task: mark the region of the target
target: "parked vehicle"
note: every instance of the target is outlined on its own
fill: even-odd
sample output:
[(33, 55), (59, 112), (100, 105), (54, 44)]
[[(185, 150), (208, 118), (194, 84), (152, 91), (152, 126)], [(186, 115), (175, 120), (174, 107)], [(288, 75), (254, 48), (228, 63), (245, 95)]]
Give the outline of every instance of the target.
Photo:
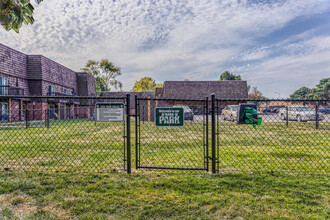
[(194, 113), (193, 112), (189, 107), (190, 106), (182, 105), (175, 105), (172, 107), (178, 107), (183, 108), (184, 112), (184, 120), (188, 120), (193, 121), (194, 117)]
[(326, 107), (318, 110), (320, 111), (318, 112), (321, 112), (323, 114), (330, 114), (330, 107)]
[(266, 108), (261, 111), (264, 113), (279, 113), (279, 111), (280, 107), (271, 106), (271, 107)]
[[(286, 108), (281, 108), (279, 112), (279, 114), (282, 120), (286, 120), (288, 115), (288, 120), (295, 120), (299, 122), (304, 121), (314, 121), (316, 120), (316, 116), (315, 109), (314, 111), (311, 107), (303, 106), (288, 106), (286, 111)], [(322, 113), (318, 113), (318, 120), (322, 120), (324, 119), (324, 115)]]
[(205, 110), (204, 111), (204, 107), (202, 106), (192, 106), (191, 109), (192, 110), (194, 115), (203, 115)]
[(229, 105), (227, 106), (222, 110), (221, 117), (223, 120), (235, 121), (237, 120), (238, 110), (238, 105)]

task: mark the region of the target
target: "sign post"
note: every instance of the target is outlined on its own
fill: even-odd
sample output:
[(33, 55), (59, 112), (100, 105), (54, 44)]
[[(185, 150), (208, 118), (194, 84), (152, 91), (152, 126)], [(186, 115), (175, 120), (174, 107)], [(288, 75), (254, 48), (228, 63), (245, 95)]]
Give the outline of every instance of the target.
[(184, 125), (184, 112), (183, 108), (155, 108), (155, 125), (161, 127), (179, 127)]
[(96, 121), (99, 122), (120, 122), (124, 121), (124, 103), (96, 103)]

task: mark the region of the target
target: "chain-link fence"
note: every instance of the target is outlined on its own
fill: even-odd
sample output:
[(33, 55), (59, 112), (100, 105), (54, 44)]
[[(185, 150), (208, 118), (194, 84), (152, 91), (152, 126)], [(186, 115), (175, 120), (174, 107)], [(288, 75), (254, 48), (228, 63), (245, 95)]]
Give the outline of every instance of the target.
[[(216, 139), (217, 171), (221, 173), (244, 172), (267, 172), (276, 171), (294, 173), (300, 172), (315, 173), (329, 173), (330, 141), (330, 112), (326, 100), (321, 100), (317, 101), (313, 100), (216, 100)], [(258, 116), (262, 119), (262, 123), (255, 128), (250, 124), (238, 124), (239, 118), (239, 106), (246, 103), (251, 103), (256, 105)]]
[[(242, 172), (246, 173), (261, 172), (310, 173), (329, 173), (330, 131), (330, 112), (327, 100), (241, 100), (216, 99), (213, 95), (213, 99), (207, 98), (200, 100), (185, 99), (141, 98), (136, 98), (136, 153), (136, 168), (141, 169), (167, 169), (212, 171), (214, 173), (227, 173)], [(156, 121), (158, 116), (155, 116), (157, 109), (164, 109), (169, 108), (182, 107), (184, 110), (184, 126), (159, 126)], [(261, 124), (245, 121), (246, 117), (239, 110), (244, 104), (252, 105), (256, 110), (255, 112), (260, 119)]]
[(40, 97), (6, 97), (2, 96), (0, 99), (0, 166), (5, 169), (19, 169), (63, 171), (96, 171), (127, 170), (127, 154), (126, 150), (127, 142), (127, 135), (126, 118), (118, 122), (96, 122), (96, 103), (121, 103), (126, 104), (126, 97), (114, 98), (90, 97), (62, 97), (58, 96)]
[[(173, 170), (187, 170), (203, 172), (224, 173), (282, 172), (289, 173), (330, 173), (329, 161), (330, 153), (330, 117), (329, 100), (230, 100), (216, 99), (212, 96), (201, 99), (141, 98), (126, 96), (117, 97), (62, 97), (58, 96), (36, 97), (0, 96), (0, 165), (2, 169), (46, 170), (57, 171), (73, 171), (108, 172), (112, 170), (125, 170), (130, 173), (132, 167), (138, 170), (160, 169)], [(107, 119), (97, 113), (98, 106), (107, 105), (122, 109), (118, 116), (120, 120)], [(243, 105), (248, 103), (252, 104), (256, 110), (249, 112), (239, 112)], [(175, 116), (182, 113), (182, 120)], [(248, 118), (254, 113), (255, 118)]]

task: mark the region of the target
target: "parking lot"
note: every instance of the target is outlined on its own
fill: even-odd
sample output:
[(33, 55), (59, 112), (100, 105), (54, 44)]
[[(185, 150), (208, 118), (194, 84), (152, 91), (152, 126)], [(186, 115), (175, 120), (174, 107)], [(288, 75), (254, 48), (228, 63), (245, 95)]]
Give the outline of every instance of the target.
[[(271, 122), (284, 122), (287, 120), (282, 120), (279, 114), (274, 114), (270, 113), (266, 114), (265, 113), (261, 113), (257, 115), (261, 117), (262, 117), (262, 122), (268, 123)], [(203, 115), (194, 115), (194, 121), (203, 121)], [(325, 119), (320, 122), (330, 122), (330, 114), (324, 114)], [(219, 114), (218, 118), (218, 122), (231, 122), (227, 120), (223, 120), (221, 116)], [(315, 121), (307, 121), (307, 123), (315, 123)], [(211, 123), (211, 116), (209, 116), (209, 120)], [(291, 120), (288, 122), (296, 122)]]

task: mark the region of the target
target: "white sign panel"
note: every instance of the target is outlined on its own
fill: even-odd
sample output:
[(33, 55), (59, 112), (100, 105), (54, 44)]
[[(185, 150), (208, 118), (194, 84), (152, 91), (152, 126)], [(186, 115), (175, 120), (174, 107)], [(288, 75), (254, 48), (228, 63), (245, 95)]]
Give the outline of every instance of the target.
[(101, 122), (119, 122), (124, 121), (124, 103), (96, 103), (96, 121)]

